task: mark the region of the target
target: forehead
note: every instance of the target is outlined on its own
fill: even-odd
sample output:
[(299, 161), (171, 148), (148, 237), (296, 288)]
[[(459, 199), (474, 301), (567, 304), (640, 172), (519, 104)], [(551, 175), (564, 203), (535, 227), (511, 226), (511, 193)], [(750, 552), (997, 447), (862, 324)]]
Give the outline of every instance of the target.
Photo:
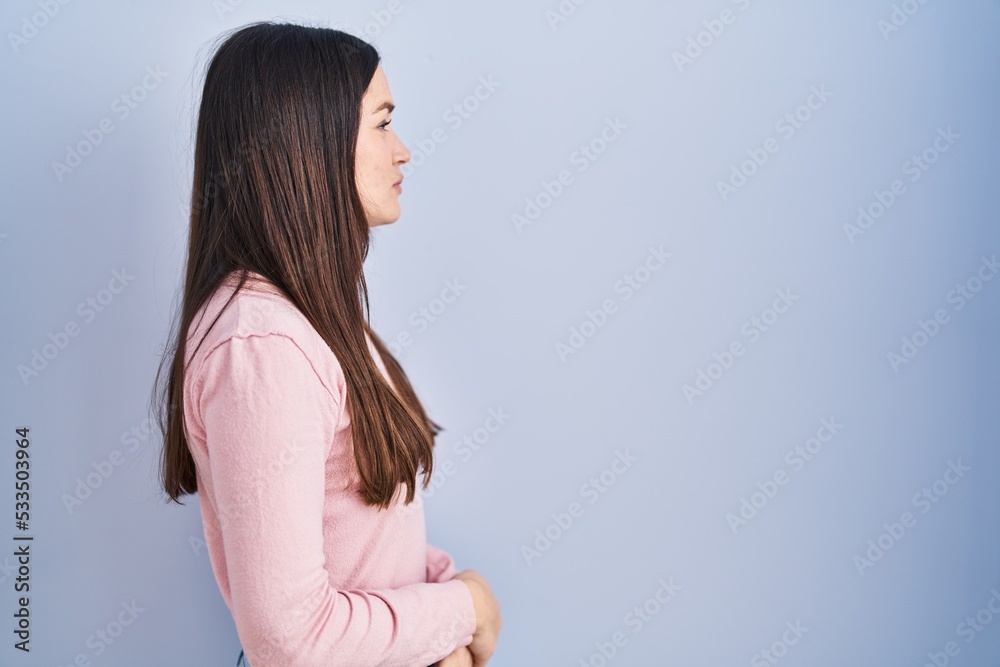
[(380, 64), (376, 70), (363, 97), (363, 107), (367, 113), (373, 113), (386, 102), (392, 102), (392, 99), (388, 84), (387, 79)]

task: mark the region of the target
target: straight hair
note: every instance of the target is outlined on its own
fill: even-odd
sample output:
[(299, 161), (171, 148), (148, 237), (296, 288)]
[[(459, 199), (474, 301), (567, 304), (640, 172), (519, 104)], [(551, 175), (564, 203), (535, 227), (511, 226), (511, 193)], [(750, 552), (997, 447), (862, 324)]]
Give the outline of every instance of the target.
[[(367, 42), (339, 30), (260, 21), (239, 28), (221, 43), (208, 65), (197, 119), (190, 225), (182, 303), (156, 376), (154, 395), (156, 419), (164, 438), (159, 478), (170, 502), (197, 491), (196, 471), (184, 427), (183, 392), (188, 331), (196, 314), (232, 271), (238, 271), (238, 285), (223, 307), (227, 308), (253, 271), (267, 279), (304, 315), (336, 356), (344, 372), (354, 451), (365, 504), (388, 508), (400, 483), (406, 483), (406, 505), (414, 500), (418, 470), (423, 469), (423, 489), (428, 485), (433, 469), (433, 440), (442, 427), (429, 419), (400, 364), (370, 327), (368, 294), (362, 265), (369, 251), (370, 230), (355, 179), (355, 154), (363, 96), (379, 64), (380, 54)], [(396, 391), (382, 377), (366, 341), (366, 333), (381, 357)]]

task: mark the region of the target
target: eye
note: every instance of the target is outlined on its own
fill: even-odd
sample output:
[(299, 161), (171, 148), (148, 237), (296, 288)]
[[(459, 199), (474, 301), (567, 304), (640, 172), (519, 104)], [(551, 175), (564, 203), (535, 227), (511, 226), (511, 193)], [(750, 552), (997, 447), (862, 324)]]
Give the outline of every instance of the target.
[(391, 119), (385, 121), (378, 126), (382, 131), (386, 131), (386, 126), (390, 125)]

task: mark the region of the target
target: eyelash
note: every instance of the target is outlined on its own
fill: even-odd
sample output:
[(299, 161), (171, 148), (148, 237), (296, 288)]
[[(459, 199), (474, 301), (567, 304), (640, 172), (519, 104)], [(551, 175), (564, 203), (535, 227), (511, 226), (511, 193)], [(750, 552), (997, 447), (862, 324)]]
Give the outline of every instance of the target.
[(391, 123), (391, 119), (386, 121), (379, 125), (379, 128), (385, 131), (385, 127)]

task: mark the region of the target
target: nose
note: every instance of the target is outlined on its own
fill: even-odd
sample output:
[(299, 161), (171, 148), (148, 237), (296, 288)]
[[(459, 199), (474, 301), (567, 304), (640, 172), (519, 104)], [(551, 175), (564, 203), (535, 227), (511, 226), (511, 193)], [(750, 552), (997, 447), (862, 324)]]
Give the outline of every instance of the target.
[(396, 163), (403, 164), (409, 162), (411, 158), (411, 154), (402, 141), (397, 136), (397, 144), (395, 153)]

